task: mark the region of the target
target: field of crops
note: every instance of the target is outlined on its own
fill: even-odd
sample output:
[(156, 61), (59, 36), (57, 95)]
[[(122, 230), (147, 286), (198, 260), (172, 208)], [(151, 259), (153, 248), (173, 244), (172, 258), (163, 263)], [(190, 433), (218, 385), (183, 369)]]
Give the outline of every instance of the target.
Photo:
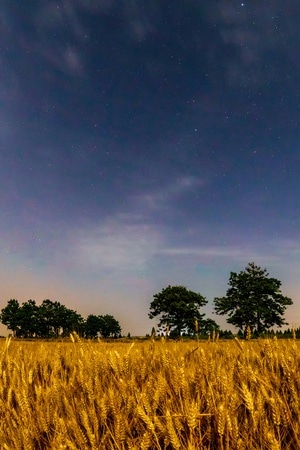
[(5, 340), (1, 342), (0, 385), (0, 448), (8, 450), (109, 449), (113, 450), (130, 449), (142, 450), (151, 449), (212, 449), (258, 449), (300, 449), (300, 351), (298, 341), (263, 340), (258, 342), (245, 341), (211, 342), (144, 342), (122, 343), (86, 342), (73, 338), (74, 342), (59, 343), (51, 342), (26, 342)]

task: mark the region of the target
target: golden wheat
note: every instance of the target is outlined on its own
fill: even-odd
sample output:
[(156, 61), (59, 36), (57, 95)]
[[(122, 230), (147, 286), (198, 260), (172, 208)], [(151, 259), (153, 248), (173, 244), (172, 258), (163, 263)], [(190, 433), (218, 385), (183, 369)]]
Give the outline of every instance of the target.
[(9, 339), (0, 343), (0, 448), (22, 450), (94, 450), (161, 449), (242, 450), (285, 449), (296, 450), (300, 449), (300, 422), (299, 415), (300, 393), (300, 363), (299, 344), (297, 340), (285, 341), (276, 340), (221, 342), (165, 342), (153, 341), (132, 343), (92, 341), (84, 341), (72, 334), (70, 342), (23, 342)]

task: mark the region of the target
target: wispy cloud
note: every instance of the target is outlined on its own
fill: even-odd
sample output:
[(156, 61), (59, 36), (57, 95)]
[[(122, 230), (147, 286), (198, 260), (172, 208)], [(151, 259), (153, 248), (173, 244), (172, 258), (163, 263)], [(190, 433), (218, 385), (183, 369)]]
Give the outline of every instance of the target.
[(197, 246), (193, 245), (187, 246), (167, 246), (159, 250), (160, 254), (174, 256), (216, 257), (237, 259), (248, 259), (252, 261), (278, 261), (282, 258), (286, 258), (287, 255), (294, 257), (300, 256), (300, 241), (297, 239), (292, 239), (278, 238), (277, 240), (271, 239), (267, 239), (262, 242), (254, 241), (251, 242), (251, 237), (249, 237), (248, 243), (237, 245), (228, 244), (218, 245), (209, 245)]
[(228, 271), (235, 270), (243, 270), (246, 265), (250, 262), (254, 262), (260, 266), (267, 269), (271, 276), (277, 277), (282, 281), (284, 286), (293, 285), (299, 272), (300, 264), (300, 240), (292, 240), (278, 239), (277, 241), (267, 240), (261, 242), (253, 241), (249, 241), (239, 245), (191, 245), (185, 245), (181, 246), (171, 243), (167, 246), (160, 248), (158, 258), (169, 259), (173, 264), (187, 268), (192, 272), (199, 264), (205, 267), (211, 267), (215, 277), (220, 276), (219, 272), (223, 272), (225, 267)]
[[(218, 23), (220, 35), (224, 43), (230, 46), (234, 46), (236, 51), (226, 62), (225, 67), (228, 82), (232, 84), (260, 84), (273, 79), (275, 72), (277, 81), (279, 76), (285, 79), (287, 75), (284, 66), (279, 67), (278, 62), (288, 58), (294, 62), (295, 44), (287, 45), (282, 36), (296, 36), (298, 32), (297, 18), (299, 14), (299, 2), (293, 0), (287, 10), (288, 20), (285, 20), (281, 2), (277, 1), (267, 4), (263, 2), (258, 3), (248, 2), (232, 3), (231, 6), (227, 0), (221, 0), (216, 8), (209, 11), (208, 16), (214, 24)], [(272, 69), (272, 65), (276, 65), (276, 71)], [(276, 59), (273, 54), (278, 54)], [(269, 55), (274, 56), (269, 59)]]
[(135, 273), (139, 273), (146, 269), (147, 263), (155, 254), (161, 244), (162, 238), (158, 230), (154, 226), (137, 223), (134, 216), (131, 224), (129, 221), (129, 215), (125, 216), (120, 215), (105, 221), (104, 223), (80, 230), (75, 238), (76, 244), (76, 249), (75, 256), (80, 265), (88, 270), (98, 270), (103, 269), (107, 271), (118, 271)]
[(167, 207), (171, 207), (174, 201), (186, 194), (194, 192), (198, 189), (202, 188), (205, 184), (205, 181), (203, 179), (190, 175), (185, 175), (187, 176), (178, 177), (167, 184), (163, 185), (151, 191), (145, 192), (135, 196), (134, 199), (135, 203), (141, 207), (143, 205), (150, 210), (159, 210)]
[(253, 249), (237, 247), (233, 246), (218, 246), (196, 247), (192, 246), (190, 247), (174, 247), (161, 249), (160, 253), (164, 255), (177, 256), (179, 257), (184, 256), (193, 256), (201, 258), (212, 257), (228, 258), (245, 260), (243, 259), (257, 260), (263, 258), (258, 252)]

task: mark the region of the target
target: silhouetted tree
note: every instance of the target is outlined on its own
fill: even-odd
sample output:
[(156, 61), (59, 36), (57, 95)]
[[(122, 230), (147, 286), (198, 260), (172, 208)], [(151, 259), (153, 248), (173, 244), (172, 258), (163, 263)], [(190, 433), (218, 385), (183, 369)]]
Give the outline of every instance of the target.
[(208, 318), (202, 320), (201, 325), (199, 329), (199, 334), (202, 335), (208, 335), (212, 333), (213, 331), (217, 332), (218, 331), (220, 327), (217, 324), (213, 319)]
[(280, 290), (281, 282), (274, 278), (270, 278), (266, 269), (262, 269), (254, 263), (249, 263), (245, 270), (239, 273), (231, 272), (229, 282), (229, 288), (225, 297), (215, 298), (214, 302), (216, 313), (220, 315), (229, 315), (227, 322), (236, 326), (244, 333), (248, 325), (253, 333), (259, 334), (266, 331), (275, 325), (280, 327), (285, 324), (283, 315), (288, 305), (292, 305), (292, 301), (290, 298), (283, 296)]
[(83, 329), (83, 318), (77, 312), (67, 308), (59, 302), (53, 302), (48, 299), (43, 301), (39, 307), (34, 300), (29, 300), (20, 306), (17, 300), (13, 299), (8, 302), (6, 307), (1, 310), (0, 321), (10, 329), (12, 330), (15, 336), (28, 338), (39, 337), (43, 338), (63, 336), (69, 335), (74, 330), (80, 335)]
[(84, 320), (82, 316), (76, 311), (64, 307), (62, 314), (62, 320), (61, 324), (62, 332), (62, 336), (69, 336), (71, 332), (75, 332), (80, 336), (84, 334)]
[(154, 300), (151, 303), (149, 317), (150, 319), (159, 318), (159, 322), (158, 326), (160, 329), (164, 328), (172, 331), (172, 336), (180, 336), (182, 332), (191, 332), (191, 330), (195, 330), (195, 320), (197, 320), (200, 328), (204, 315), (200, 313), (199, 309), (207, 303), (206, 299), (201, 294), (188, 290), (183, 286), (169, 286), (163, 289), (160, 293), (153, 295)]
[(22, 337), (31, 338), (36, 336), (40, 336), (41, 334), (39, 326), (40, 326), (39, 313), (38, 307), (35, 300), (30, 299), (29, 301), (23, 302), (20, 311), (20, 326), (19, 335)]
[(17, 299), (10, 299), (8, 302), (7, 306), (1, 310), (0, 319), (1, 323), (2, 323), (7, 326), (7, 328), (11, 330), (13, 332), (13, 336), (16, 336), (18, 331), (20, 328), (20, 305)]
[(84, 327), (85, 333), (85, 337), (90, 338), (96, 338), (101, 331), (101, 330), (103, 323), (102, 318), (98, 316), (92, 314), (87, 317)]
[(119, 323), (113, 316), (109, 315), (105, 315), (103, 316), (99, 316), (101, 322), (101, 326), (100, 331), (101, 335), (106, 338), (109, 337), (118, 337), (121, 333), (121, 328)]
[(39, 308), (40, 326), (43, 332), (43, 337), (58, 337), (64, 322), (66, 313), (68, 311), (66, 307), (57, 301), (54, 302), (48, 299), (42, 301), (42, 303)]

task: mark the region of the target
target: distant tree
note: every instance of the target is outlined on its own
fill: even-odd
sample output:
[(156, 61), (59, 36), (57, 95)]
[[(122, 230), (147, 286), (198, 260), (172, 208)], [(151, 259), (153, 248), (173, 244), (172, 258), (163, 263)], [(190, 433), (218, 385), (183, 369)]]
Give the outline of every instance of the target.
[(56, 337), (63, 336), (61, 337), (69, 336), (71, 332), (76, 332), (79, 336), (94, 337), (99, 333), (104, 337), (119, 336), (121, 332), (121, 328), (119, 323), (114, 317), (109, 315), (99, 316), (90, 315), (85, 322), (80, 314), (56, 301), (54, 302), (48, 299), (44, 300), (39, 307), (34, 300), (24, 301), (20, 307), (18, 300), (10, 299), (6, 307), (1, 310), (0, 315), (0, 321), (12, 331), (14, 336), (29, 338), (37, 337), (42, 338)]
[(61, 324), (62, 332), (62, 336), (69, 336), (71, 332), (76, 332), (81, 337), (84, 333), (84, 320), (82, 316), (74, 310), (67, 308), (66, 309), (65, 305), (62, 313), (62, 320)]
[(58, 337), (63, 326), (65, 321), (65, 317), (68, 310), (64, 305), (57, 301), (52, 301), (46, 298), (39, 307), (40, 327), (42, 331), (43, 337)]
[(121, 333), (121, 328), (119, 322), (111, 315), (106, 315), (102, 316), (99, 316), (101, 324), (100, 331), (101, 335), (106, 338), (109, 337), (118, 337)]
[(8, 302), (7, 306), (1, 310), (0, 319), (1, 323), (3, 323), (9, 329), (13, 332), (13, 336), (16, 336), (18, 331), (20, 328), (20, 305), (17, 299), (10, 299)]
[(85, 337), (90, 338), (96, 338), (101, 331), (102, 326), (103, 322), (101, 317), (92, 314), (87, 317), (87, 318), (84, 325), (84, 331)]
[(207, 318), (208, 319), (203, 319), (201, 323), (201, 327), (199, 329), (199, 334), (203, 335), (207, 335), (212, 333), (213, 331), (217, 332), (220, 328), (217, 324), (213, 319)]
[(39, 308), (36, 304), (35, 300), (30, 299), (29, 301), (23, 302), (21, 308), (20, 307), (19, 320), (20, 328), (18, 334), (22, 337), (30, 338), (41, 335), (41, 325), (39, 313)]
[(218, 315), (229, 315), (227, 322), (239, 328), (244, 334), (248, 325), (253, 333), (261, 334), (275, 325), (280, 327), (285, 324), (283, 316), (287, 306), (293, 303), (291, 299), (282, 295), (280, 290), (281, 282), (274, 278), (270, 278), (266, 269), (263, 269), (253, 263), (249, 263), (245, 270), (238, 274), (234, 272), (230, 272), (229, 287), (226, 296), (214, 299), (215, 310)]
[(172, 331), (172, 335), (180, 336), (182, 332), (191, 332), (191, 330), (195, 330), (195, 322), (197, 319), (200, 329), (204, 314), (200, 314), (199, 309), (207, 303), (206, 299), (201, 294), (188, 290), (183, 286), (170, 286), (169, 286), (153, 296), (154, 300), (150, 303), (150, 309), (149, 318), (152, 319), (157, 317), (159, 320), (158, 328), (162, 329), (164, 328)]
[(234, 336), (231, 330), (220, 330), (219, 335), (220, 339), (233, 339), (234, 337)]

